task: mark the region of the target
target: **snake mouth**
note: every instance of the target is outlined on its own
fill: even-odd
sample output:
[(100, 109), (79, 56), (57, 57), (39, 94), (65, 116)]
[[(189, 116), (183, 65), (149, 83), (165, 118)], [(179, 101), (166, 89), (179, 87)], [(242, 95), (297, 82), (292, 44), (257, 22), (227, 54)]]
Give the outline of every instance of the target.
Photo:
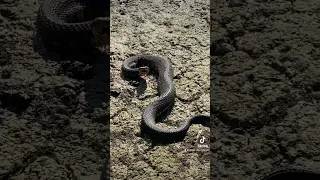
[(93, 45), (97, 47), (101, 50), (109, 52), (110, 36), (110, 22), (108, 17), (100, 17), (93, 20), (93, 21), (91, 25), (92, 35), (93, 33), (92, 41)]
[(150, 70), (148, 66), (141, 66), (143, 67), (139, 67), (139, 76), (141, 77), (145, 77), (149, 74)]

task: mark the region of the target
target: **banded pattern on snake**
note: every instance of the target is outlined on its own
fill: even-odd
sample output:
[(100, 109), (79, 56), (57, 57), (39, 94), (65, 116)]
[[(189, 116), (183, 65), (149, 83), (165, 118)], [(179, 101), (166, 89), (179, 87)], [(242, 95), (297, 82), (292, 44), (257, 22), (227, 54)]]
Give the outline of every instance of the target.
[[(41, 36), (45, 39), (59, 45), (82, 45), (86, 46), (90, 44), (101, 45), (109, 44), (109, 30), (110, 26), (109, 17), (109, 1), (89, 0), (44, 0), (40, 7), (38, 14), (38, 29)], [(201, 124), (208, 127), (210, 123), (210, 116), (198, 115), (191, 118), (182, 125), (176, 129), (162, 129), (156, 126), (156, 122), (157, 116), (165, 111), (174, 103), (175, 93), (175, 88), (173, 82), (173, 72), (171, 63), (163, 58), (147, 55), (129, 57), (124, 63), (122, 69), (124, 75), (133, 78), (139, 78), (139, 72), (143, 67), (147, 66), (154, 71), (158, 81), (158, 91), (160, 95), (158, 99), (147, 106), (142, 115), (141, 132), (147, 134), (154, 139), (169, 141), (178, 141), (183, 140), (189, 128), (193, 124)], [(320, 175), (319, 171), (300, 168), (283, 168), (268, 173), (258, 177), (254, 180), (266, 180), (285, 179), (300, 178), (313, 180), (320, 179)], [(109, 160), (106, 160), (101, 179), (109, 179)]]
[[(39, 9), (37, 19), (37, 30), (42, 39), (51, 44), (61, 47), (76, 47), (78, 51), (80, 46), (91, 50), (92, 47), (103, 48), (109, 46), (110, 42), (110, 19), (109, 21), (110, 12), (109, 14), (110, 0), (44, 0)], [(100, 179), (105, 180), (110, 180), (110, 169), (109, 156), (107, 153), (107, 159), (104, 164), (103, 170)]]
[(98, 0), (44, 0), (41, 5), (38, 12), (37, 21), (38, 32), (43, 39), (55, 45), (68, 47), (71, 46), (78, 46), (76, 47), (93, 45), (98, 47), (102, 46), (109, 45), (110, 35), (110, 22), (109, 18), (110, 14), (109, 10), (110, 4), (109, 0), (104, 1)]

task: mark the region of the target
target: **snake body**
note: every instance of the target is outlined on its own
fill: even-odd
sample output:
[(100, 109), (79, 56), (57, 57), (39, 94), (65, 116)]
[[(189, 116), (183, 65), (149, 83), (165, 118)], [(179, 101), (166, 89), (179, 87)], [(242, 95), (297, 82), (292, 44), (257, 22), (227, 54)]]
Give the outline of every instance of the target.
[[(39, 9), (37, 22), (39, 34), (46, 40), (51, 41), (56, 44), (62, 45), (88, 45), (109, 43), (109, 31), (106, 35), (105, 29), (109, 30), (110, 27), (109, 22), (109, 1), (95, 0), (44, 0)], [(210, 123), (210, 116), (198, 115), (191, 118), (182, 125), (176, 129), (162, 129), (156, 126), (156, 118), (174, 104), (175, 88), (173, 82), (173, 70), (170, 62), (160, 57), (147, 55), (129, 57), (123, 64), (122, 69), (124, 76), (132, 78), (139, 78), (139, 67), (147, 66), (155, 73), (158, 83), (158, 91), (160, 95), (158, 99), (147, 106), (142, 115), (141, 132), (147, 134), (154, 139), (168, 141), (178, 141), (183, 140), (189, 128), (193, 124), (201, 124), (208, 127)], [(258, 180), (293, 179), (293, 178), (309, 179), (311, 180), (320, 179), (320, 172), (301, 168), (282, 168), (263, 175), (254, 180)], [(101, 179), (105, 180), (110, 179), (110, 174), (109, 159), (105, 163)]]
[(175, 95), (175, 87), (173, 81), (173, 70), (171, 62), (167, 60), (157, 56), (147, 55), (139, 55), (128, 58), (124, 62), (122, 68), (122, 73), (125, 78), (139, 78), (139, 68), (147, 66), (150, 70), (157, 80), (157, 90), (160, 95), (158, 99), (148, 105), (143, 112), (142, 117), (141, 127), (141, 131), (142, 135), (147, 134), (152, 140), (159, 141), (159, 140), (168, 142), (173, 141), (179, 141), (183, 140), (189, 128), (193, 124), (201, 124), (205, 126), (209, 126), (210, 122), (210, 116), (202, 115), (197, 115), (189, 119), (182, 125), (176, 129), (162, 129), (156, 125), (157, 117), (164, 112), (168, 110), (168, 108), (173, 106)]
[[(93, 44), (93, 39), (95, 39), (95, 45), (99, 46), (103, 43), (109, 43), (108, 39), (109, 35), (109, 1), (95, 0), (44, 0), (39, 9), (38, 14), (37, 20), (38, 32), (42, 38), (55, 44), (61, 46), (68, 46), (72, 45), (81, 46), (87, 46)], [(95, 37), (100, 36), (99, 39)]]
[[(37, 19), (37, 30), (42, 39), (54, 45), (62, 47), (82, 47), (86, 48), (91, 47), (103, 47), (109, 45), (109, 37), (110, 35), (109, 30), (110, 28), (109, 15), (110, 0), (44, 0), (39, 9)], [(100, 179), (105, 180), (110, 180), (110, 172), (109, 157), (107, 157)]]

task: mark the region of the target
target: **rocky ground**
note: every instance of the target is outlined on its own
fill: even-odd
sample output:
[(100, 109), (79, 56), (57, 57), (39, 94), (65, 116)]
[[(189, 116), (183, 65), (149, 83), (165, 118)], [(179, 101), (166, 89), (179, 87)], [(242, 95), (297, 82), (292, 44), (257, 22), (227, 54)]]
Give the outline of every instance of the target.
[(139, 97), (139, 89), (131, 85), (120, 77), (121, 66), (125, 58), (141, 53), (158, 55), (172, 61), (174, 72), (174, 78), (177, 94), (175, 105), (166, 123), (159, 123), (165, 128), (172, 126), (177, 126), (192, 116), (198, 114), (209, 114), (210, 82), (210, 59), (209, 52), (210, 48), (209, 1), (200, 0), (196, 1), (155, 1), (140, 0), (136, 1), (112, 1), (111, 12), (111, 71), (110, 86), (111, 90), (110, 109), (110, 125), (111, 179), (209, 179), (210, 173), (210, 167), (209, 148), (204, 151), (195, 151), (198, 135), (204, 135), (209, 138), (209, 129), (199, 125), (192, 125), (184, 142), (166, 145), (153, 146), (148, 139), (143, 139), (139, 136), (141, 116), (144, 109), (151, 102), (157, 98), (156, 86), (151, 77), (147, 82), (147, 87), (143, 95)]
[(50, 48), (46, 49), (42, 46), (35, 33), (36, 12), (39, 6), (39, 1), (19, 0), (3, 0), (0, 6), (0, 70), (1, 74), (0, 93), (0, 176), (1, 180), (11, 180), (78, 179), (86, 180), (99, 179), (106, 156), (108, 147), (107, 124), (108, 119), (109, 65), (109, 58), (98, 55), (93, 55), (88, 52), (77, 52), (71, 53)]
[[(111, 179), (210, 179), (250, 179), (272, 169), (288, 165), (311, 168), (320, 168), (319, 98), (320, 84), (320, 50), (320, 2), (316, 0), (267, 1), (253, 0), (231, 0), (211, 1), (211, 37), (209, 33), (210, 21), (208, 1), (146, 1), (111, 1), (111, 57), (87, 52), (68, 52), (44, 47), (39, 43), (35, 31), (36, 12), (40, 2), (23, 0), (0, 0), (0, 180), (20, 180), (69, 179), (84, 180), (99, 179), (108, 150), (109, 138), (109, 118), (110, 120)], [(141, 114), (146, 105), (156, 98), (154, 84), (151, 79), (143, 97), (137, 97), (137, 89), (120, 78), (120, 68), (124, 59), (138, 53), (153, 53), (171, 60), (173, 64), (177, 94), (176, 104), (166, 124), (175, 126), (195, 114), (207, 114), (210, 110), (212, 114), (211, 141), (211, 157), (208, 151), (195, 152), (198, 134), (205, 135), (209, 134), (209, 129), (196, 125), (191, 127), (185, 140), (179, 143), (153, 147), (148, 140), (137, 136)], [(209, 61), (210, 37), (212, 42), (211, 49), (211, 61)], [(210, 95), (211, 91), (211, 108), (208, 102)]]
[(211, 175), (212, 179), (224, 180), (229, 179), (249, 179), (270, 170), (287, 165), (319, 169), (320, 165), (320, 120), (319, 106), (320, 74), (320, 52), (319, 48), (320, 42), (320, 2), (315, 0), (293, 0), (289, 1), (281, 0), (268, 1), (252, 0), (224, 0), (220, 1), (211, 1), (211, 40), (213, 44), (211, 48), (212, 52), (211, 61), (211, 111), (213, 118), (211, 130)]

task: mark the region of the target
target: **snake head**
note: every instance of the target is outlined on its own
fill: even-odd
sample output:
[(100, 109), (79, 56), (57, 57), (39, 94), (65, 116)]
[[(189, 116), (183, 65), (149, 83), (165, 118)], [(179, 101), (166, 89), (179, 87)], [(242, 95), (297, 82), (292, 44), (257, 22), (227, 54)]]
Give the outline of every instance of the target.
[(93, 44), (99, 47), (105, 47), (109, 46), (110, 42), (110, 18), (108, 17), (98, 17), (94, 19), (91, 25), (91, 29), (93, 34)]
[(145, 66), (141, 66), (143, 67), (139, 67), (139, 76), (142, 77), (146, 77), (150, 71), (149, 67)]

